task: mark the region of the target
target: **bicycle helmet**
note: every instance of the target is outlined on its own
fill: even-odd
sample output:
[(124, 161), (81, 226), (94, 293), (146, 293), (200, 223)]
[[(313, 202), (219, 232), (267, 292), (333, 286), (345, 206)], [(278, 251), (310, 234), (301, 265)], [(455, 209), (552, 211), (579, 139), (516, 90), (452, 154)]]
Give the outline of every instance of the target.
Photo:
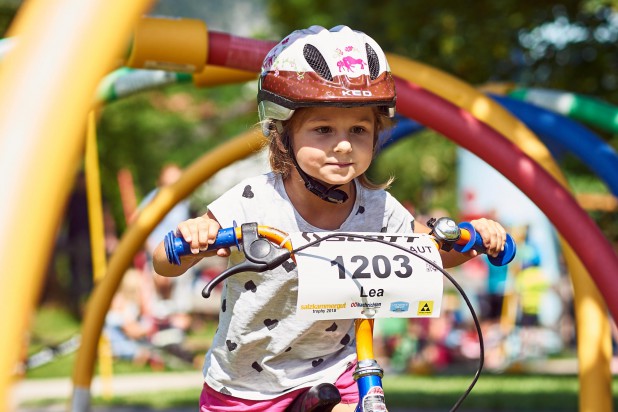
[(258, 104), (260, 119), (263, 123), (265, 136), (269, 134), (268, 121), (284, 121), (290, 119), (296, 109), (303, 107), (328, 106), (348, 107), (365, 106), (377, 106), (386, 116), (394, 117), (396, 98), (394, 81), (382, 49), (372, 38), (361, 32), (353, 30), (346, 26), (340, 25), (328, 30), (320, 26), (312, 26), (307, 29), (294, 31), (274, 47), (267, 55), (263, 63), (258, 88)]

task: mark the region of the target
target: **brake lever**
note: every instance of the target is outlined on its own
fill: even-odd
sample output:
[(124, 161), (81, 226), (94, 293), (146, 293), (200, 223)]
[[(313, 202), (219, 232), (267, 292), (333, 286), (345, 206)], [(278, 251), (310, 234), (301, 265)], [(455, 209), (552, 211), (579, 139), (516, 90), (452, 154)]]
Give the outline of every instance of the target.
[(203, 289), (202, 294), (203, 298), (209, 298), (213, 289), (222, 281), (238, 273), (251, 271), (260, 273), (275, 268), (290, 258), (291, 254), (288, 250), (272, 243), (267, 239), (259, 237), (257, 223), (246, 223), (241, 225), (242, 241), (242, 250), (245, 256), (246, 260), (238, 264), (227, 269), (210, 281)]

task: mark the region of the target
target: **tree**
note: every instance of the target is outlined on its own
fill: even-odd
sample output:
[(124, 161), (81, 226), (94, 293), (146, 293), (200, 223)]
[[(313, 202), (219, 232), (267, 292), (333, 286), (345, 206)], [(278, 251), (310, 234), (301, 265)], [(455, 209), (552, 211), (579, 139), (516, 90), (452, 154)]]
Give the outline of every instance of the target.
[(473, 84), (480, 84), (491, 81), (523, 82), (529, 86), (555, 88), (590, 94), (611, 101), (618, 101), (615, 73), (618, 30), (617, 13), (605, 3), (593, 0), (571, 0), (547, 2), (513, 0), (493, 1), (476, 1), (473, 8), (468, 3), (439, 0), (431, 2), (412, 2), (403, 0), (339, 2), (323, 0), (296, 0), (292, 1), (269, 1), (269, 10), (273, 21), (277, 22), (281, 33), (317, 24), (327, 27), (343, 24), (368, 33), (387, 51), (403, 55), (441, 69)]
[(188, 166), (202, 155), (226, 140), (252, 127), (257, 120), (257, 108), (254, 97), (242, 92), (244, 85), (234, 85), (198, 90), (191, 83), (138, 94), (110, 104), (104, 108), (98, 126), (98, 139), (103, 195), (111, 202), (116, 220), (123, 229), (124, 221), (117, 180), (118, 170), (128, 168), (133, 174), (138, 200), (155, 186), (159, 172), (166, 163), (174, 162), (183, 167)]

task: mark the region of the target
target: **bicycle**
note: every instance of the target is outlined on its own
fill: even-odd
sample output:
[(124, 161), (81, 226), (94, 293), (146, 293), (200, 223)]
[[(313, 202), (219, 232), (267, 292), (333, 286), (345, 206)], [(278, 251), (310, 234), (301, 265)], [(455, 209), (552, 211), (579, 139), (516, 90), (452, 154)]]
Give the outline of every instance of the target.
[[(383, 240), (388, 234), (367, 234), (335, 232), (324, 235), (320, 234), (316, 240), (309, 241), (297, 248), (293, 247), (290, 235), (278, 229), (253, 223), (246, 223), (239, 226), (220, 229), (216, 241), (205, 250), (236, 247), (244, 253), (246, 260), (225, 270), (207, 284), (202, 292), (203, 297), (208, 298), (216, 285), (231, 276), (244, 271), (263, 272), (276, 267), (291, 258), (296, 259), (301, 251), (332, 238), (353, 238), (386, 244), (415, 256), (440, 271), (456, 288), (462, 296), (472, 316), (479, 339), (480, 353), (478, 368), (469, 386), (456, 402), (451, 410), (456, 410), (471, 391), (480, 376), (483, 366), (484, 348), (482, 334), (479, 321), (470, 301), (462, 288), (451, 275), (431, 260), (420, 254), (391, 241)], [(356, 412), (385, 411), (386, 407), (382, 383), (383, 371), (375, 359), (373, 352), (373, 313), (367, 310), (366, 317), (355, 319), (357, 365), (353, 376), (357, 383), (359, 394), (359, 402)], [(464, 254), (472, 249), (484, 254), (483, 240), (470, 223), (464, 221), (458, 225), (450, 218), (430, 219), (427, 223), (432, 232), (428, 235), (414, 234), (418, 237), (427, 236), (436, 248), (447, 251), (453, 249)], [(296, 400), (289, 410), (294, 412), (309, 411), (330, 411), (340, 400), (337, 389), (332, 384), (321, 384), (312, 388)], [(190, 246), (172, 231), (168, 233), (164, 240), (166, 254), (169, 262), (179, 265), (181, 256), (191, 254)], [(504, 250), (497, 257), (489, 257), (490, 263), (497, 265), (505, 265), (511, 262), (516, 253), (516, 244), (508, 234)], [(346, 276), (346, 272), (339, 266), (340, 276)], [(342, 263), (337, 260), (330, 263)], [(382, 266), (382, 275), (386, 274)]]

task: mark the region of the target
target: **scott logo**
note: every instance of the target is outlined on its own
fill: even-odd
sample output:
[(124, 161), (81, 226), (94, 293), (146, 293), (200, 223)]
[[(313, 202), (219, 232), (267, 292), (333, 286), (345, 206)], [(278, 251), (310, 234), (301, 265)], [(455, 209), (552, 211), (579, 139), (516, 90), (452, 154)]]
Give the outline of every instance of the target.
[(341, 92), (343, 96), (352, 96), (356, 97), (365, 96), (371, 96), (373, 95), (371, 91), (365, 90), (345, 90)]

